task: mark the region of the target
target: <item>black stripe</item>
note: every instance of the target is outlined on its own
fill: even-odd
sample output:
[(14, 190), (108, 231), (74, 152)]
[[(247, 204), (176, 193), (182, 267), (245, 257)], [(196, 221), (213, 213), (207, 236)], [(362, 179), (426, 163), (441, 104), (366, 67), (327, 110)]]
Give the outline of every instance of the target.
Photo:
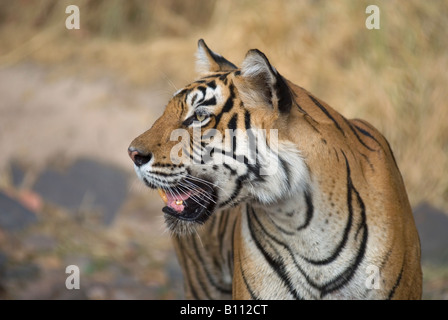
[[(240, 262), (240, 271), (242, 277), (246, 288), (250, 295), (252, 300), (261, 300), (255, 294), (247, 280), (246, 275), (245, 277), (244, 271), (242, 267), (243, 264)], [(240, 252), (239, 251), (240, 257), (240, 261), (241, 261), (242, 261)]]
[[(300, 112), (307, 116), (309, 116), (307, 112), (303, 109), (297, 101), (298, 97), (295, 91), (291, 90), (290, 91), (290, 92), (292, 96), (292, 103), (296, 105)], [(303, 90), (303, 91), (307, 91), (305, 90), (299, 86), (299, 88)], [(314, 122), (314, 119), (313, 120)]]
[(220, 233), (221, 233), (220, 229), (221, 229), (223, 225), (223, 221), (225, 217), (224, 212), (227, 210), (224, 210), (219, 213), (219, 220), (217, 228), (219, 234)]
[[(361, 229), (363, 229), (365, 234), (367, 235), (367, 231), (366, 212), (366, 208), (364, 203), (359, 193), (355, 187), (353, 187), (353, 191), (355, 194), (356, 195), (356, 199), (360, 208), (361, 221), (360, 221), (358, 229), (355, 234), (355, 240), (356, 240)], [(361, 246), (365, 245), (362, 242)]]
[(396, 290), (400, 284), (402, 277), (402, 276), (404, 269), (404, 262), (402, 266), (402, 267), (397, 279), (388, 296), (388, 300), (390, 300), (392, 299), (394, 295)]
[[(185, 88), (181, 90), (176, 94), (176, 98), (178, 95), (179, 97), (185, 94), (185, 93), (190, 91), (191, 90)], [(184, 99), (184, 103), (186, 99), (188, 95), (185, 95)]]
[(215, 226), (215, 225), (217, 222), (217, 214), (216, 216), (215, 214), (211, 216), (209, 222), (210, 220), (209, 225), (209, 230), (214, 230)]
[(186, 240), (182, 239), (182, 243), (180, 238), (178, 237), (177, 241), (179, 246), (179, 251), (182, 257), (181, 262), (183, 262), (182, 264), (184, 271), (184, 276), (185, 286), (189, 288), (194, 299), (199, 300), (200, 298), (199, 293), (195, 290), (195, 286), (192, 282), (191, 274), (189, 269), (188, 262), (189, 259), (187, 259), (186, 254), (187, 251), (183, 248), (183, 244)]
[(234, 190), (231, 196), (225, 201), (220, 204), (220, 207), (223, 207), (234, 201), (233, 200), (239, 195), (239, 194), (242, 188), (242, 181), (244, 181), (248, 176), (246, 173), (245, 175), (238, 177), (235, 183), (236, 183), (235, 189)]
[(217, 134), (218, 134), (222, 133), (218, 131), (213, 129), (208, 129), (202, 134), (201, 145), (203, 143), (204, 143), (204, 147), (209, 144), (202, 142), (203, 141), (205, 140), (206, 141), (211, 138), (215, 138)]
[(346, 162), (347, 178), (347, 196), (348, 216), (346, 226), (345, 226), (342, 238), (338, 245), (330, 256), (322, 260), (314, 260), (304, 257), (306, 261), (312, 264), (319, 265), (323, 265), (328, 264), (334, 261), (339, 255), (342, 250), (345, 246), (348, 240), (348, 236), (352, 226), (353, 219), (352, 196), (352, 187), (353, 189), (350, 173), (350, 167), (347, 159), (344, 152), (341, 149), (341, 151), (344, 156)]
[(213, 97), (209, 99), (198, 104), (200, 106), (205, 106), (216, 105), (216, 98), (214, 95)]
[(321, 298), (327, 294), (340, 288), (349, 282), (354, 275), (356, 271), (364, 257), (366, 248), (367, 240), (367, 225), (364, 225), (364, 230), (363, 237), (360, 248), (359, 247), (358, 253), (355, 259), (351, 265), (347, 267), (347, 269), (332, 280), (328, 283), (323, 286), (321, 293)]
[[(236, 130), (237, 129), (237, 125), (238, 115), (239, 114), (235, 113), (230, 120), (227, 126), (228, 128), (228, 129), (232, 130)], [(235, 131), (233, 134), (235, 135)], [(235, 150), (234, 148), (233, 150)]]
[(179, 176), (181, 175), (178, 173), (167, 173), (156, 171), (151, 171), (151, 174), (153, 174), (166, 177)]
[(305, 114), (304, 117), (303, 117), (306, 122), (310, 125), (313, 130), (320, 134), (321, 134), (320, 132), (315, 125), (311, 123), (310, 118), (313, 122), (317, 123), (312, 117), (307, 114)]
[(223, 81), (224, 85), (227, 85), (228, 84), (228, 80), (229, 80), (227, 76), (231, 73), (230, 72), (226, 72), (226, 73), (221, 74), (218, 79), (222, 81)]
[(206, 89), (208, 88), (203, 86), (199, 86), (198, 85), (197, 90), (201, 91), (202, 95), (202, 97), (199, 101), (198, 99), (198, 103), (202, 102), (205, 98), (206, 94)]
[(308, 94), (309, 98), (313, 101), (314, 104), (320, 108), (329, 119), (331, 119), (336, 126), (339, 131), (345, 136), (345, 134), (339, 124), (328, 111), (319, 101), (312, 96)]
[(384, 258), (380, 266), (380, 269), (383, 269), (387, 262), (390, 257), (393, 250), (392, 246), (388, 251), (384, 257)]
[(251, 129), (251, 115), (249, 111), (245, 109), (244, 119), (245, 127), (248, 138), (249, 152), (248, 156), (252, 159), (256, 159), (257, 162), (258, 160), (258, 150), (257, 139), (254, 133)]
[(250, 129), (251, 127), (251, 116), (249, 111), (247, 110), (245, 110), (244, 119), (245, 127), (246, 131)]
[(366, 148), (371, 151), (376, 151), (376, 150), (372, 148), (365, 144), (365, 143), (359, 136), (355, 130), (352, 124), (344, 117), (342, 117), (347, 125), (355, 136), (360, 143)]
[(305, 229), (309, 224), (313, 216), (314, 210), (313, 202), (312, 200), (312, 196), (311, 192), (307, 189), (304, 193), (305, 201), (307, 206), (306, 217), (304, 224), (298, 227), (297, 230), (298, 231)]
[(230, 93), (229, 97), (226, 102), (221, 111), (221, 115), (223, 113), (229, 112), (232, 108), (234, 104), (233, 101), (235, 98), (235, 89), (234, 85), (229, 85), (229, 89)]
[(193, 97), (191, 101), (191, 105), (193, 106), (198, 96), (197, 92)]
[(271, 220), (271, 221), (278, 230), (283, 234), (289, 235), (291, 236), (295, 234), (295, 232), (292, 232), (285, 229), (276, 223), (275, 220)]
[(219, 251), (221, 255), (222, 251), (224, 243), (224, 237), (226, 234), (226, 227), (228, 223), (229, 215), (229, 214), (228, 210), (226, 210), (221, 212), (221, 216), (224, 216), (223, 219), (220, 219), (220, 222), (218, 230), (219, 247)]
[(230, 120), (227, 125), (229, 130), (231, 131), (227, 132), (230, 134), (231, 142), (230, 150), (226, 151), (226, 155), (235, 159), (237, 158), (236, 154), (237, 146), (237, 138), (236, 134), (238, 133), (236, 131), (237, 127), (238, 115), (239, 114), (235, 113)]
[(204, 161), (202, 152), (202, 148), (201, 144), (194, 144), (194, 139), (192, 140), (191, 141), (190, 147), (193, 151), (193, 160), (195, 164), (198, 163), (198, 159), (200, 159), (200, 164), (205, 164)]
[(281, 166), (283, 170), (285, 173), (286, 177), (286, 181), (288, 189), (291, 189), (291, 185), (290, 176), (291, 176), (290, 169), (288, 164), (284, 159), (279, 156), (278, 157), (280, 160)]
[[(172, 185), (176, 183), (180, 180), (181, 180), (181, 175), (178, 175), (180, 176), (171, 180), (170, 181), (165, 178), (163, 179), (153, 175), (150, 176), (151, 180), (153, 180), (157, 182), (161, 185), (168, 185), (169, 188), (169, 185)], [(150, 184), (150, 182), (145, 178), (144, 177), (144, 181), (146, 184)]]
[(372, 135), (366, 130), (360, 127), (355, 124), (356, 125), (354, 125), (357, 130), (364, 135), (369, 138), (373, 140), (378, 144), (381, 146), (381, 145), (376, 138)]
[(223, 114), (228, 112), (233, 108), (234, 104), (235, 94), (233, 85), (229, 85), (230, 95), (226, 101), (220, 113), (215, 116), (215, 126), (214, 126), (216, 129), (223, 115)]
[[(363, 237), (359, 248), (356, 256), (354, 260), (346, 269), (346, 270), (327, 283), (322, 287), (321, 296), (322, 297), (327, 294), (340, 288), (349, 282), (354, 275), (356, 270), (359, 266), (364, 257), (366, 249), (368, 236), (368, 229), (366, 221), (366, 209), (363, 200), (354, 186), (353, 186), (350, 175), (349, 177), (350, 183), (349, 183), (351, 191), (355, 193), (356, 199), (360, 208), (361, 219), (360, 224), (355, 236), (355, 240), (361, 228), (363, 231)], [(349, 172), (348, 160), (343, 152), (346, 161), (347, 167)], [(350, 205), (348, 210), (352, 210), (352, 206)]]
[[(216, 73), (202, 77), (201, 79), (207, 79), (216, 78), (219, 74), (219, 77), (226, 76), (231, 73), (229, 72), (216, 72)], [(220, 80), (222, 80), (221, 78)]]
[[(194, 264), (194, 270), (196, 275), (195, 278), (197, 281), (201, 290), (202, 290), (208, 300), (213, 299), (208, 291), (208, 287), (206, 283), (204, 282), (202, 277), (200, 273), (201, 270), (204, 271), (204, 264), (200, 265), (195, 258), (189, 260)], [(196, 257), (200, 255), (200, 254), (197, 249), (196, 242), (195, 244), (194, 238), (190, 237), (189, 238), (194, 241), (193, 242), (194, 247), (193, 248), (195, 252), (194, 256)]]
[[(282, 263), (281, 254), (277, 252), (274, 247), (270, 246), (276, 251), (276, 258), (272, 257), (265, 249), (265, 248), (259, 241), (255, 234), (252, 223), (251, 216), (260, 228), (262, 233), (268, 235), (267, 231), (262, 224), (251, 207), (251, 215), (249, 212), (249, 207), (247, 204), (246, 209), (247, 211), (248, 225), (251, 235), (251, 237), (258, 249), (262, 254), (273, 270), (279, 277), (288, 290), (295, 299), (302, 299), (299, 295), (296, 289), (293, 285), (288, 275), (287, 269), (284, 263)], [(279, 242), (282, 246), (287, 247), (285, 243)], [(274, 240), (276, 238), (270, 238)]]
[(299, 111), (305, 114), (307, 114), (305, 110), (301, 107), (297, 101), (295, 100), (297, 98), (296, 94), (294, 92), (294, 98), (296, 98), (293, 100), (295, 105), (298, 107)]
[(369, 158), (364, 154), (360, 152), (360, 154), (365, 160), (369, 165), (372, 171), (376, 171), (374, 169), (374, 167)]
[(231, 256), (228, 263), (229, 263), (229, 269), (231, 272), (231, 274), (233, 274), (234, 268), (234, 252), (235, 246), (234, 242), (236, 226), (237, 224), (238, 218), (234, 218), (234, 219), (231, 236), (231, 247), (230, 254)]
[(213, 80), (207, 83), (208, 88), (209, 87), (213, 89), (213, 90), (216, 89), (217, 85), (216, 86), (216, 82), (217, 81)]
[(388, 139), (384, 139), (386, 143), (388, 148), (393, 160), (396, 167), (398, 170), (398, 165), (396, 161), (396, 159), (389, 143), (387, 140)]
[(236, 175), (237, 173), (237, 171), (230, 167), (227, 163), (223, 163), (223, 166), (227, 169), (229, 170), (231, 175)]
[(158, 162), (153, 164), (153, 167), (157, 168), (174, 167), (181, 167), (184, 165), (182, 164), (178, 164), (166, 163), (162, 163)]
[(189, 117), (182, 122), (182, 125), (186, 127), (190, 126), (195, 120), (195, 115), (193, 115)]
[[(294, 263), (294, 265), (297, 269), (303, 276), (309, 285), (319, 290), (321, 290), (321, 286), (320, 286), (309, 277), (304, 271), (298, 263), (296, 259), (296, 257), (289, 246), (278, 239), (271, 234), (265, 229), (261, 226), (263, 232), (262, 237), (266, 239), (270, 239), (278, 245), (282, 246), (283, 249), (288, 252), (289, 256), (290, 256)], [(257, 217), (254, 213), (254, 218), (257, 219)], [(281, 257), (280, 253), (277, 256)]]
[(232, 63), (226, 59), (222, 56), (212, 51), (207, 47), (207, 50), (210, 55), (212, 55), (213, 58), (220, 68), (221, 72), (223, 68), (223, 67), (229, 69), (229, 68), (233, 69), (237, 69), (237, 67)]
[(186, 153), (185, 154), (191, 161), (195, 160), (193, 158), (193, 154), (191, 153), (190, 152), (186, 147), (184, 148), (183, 146), (182, 151), (182, 153)]
[(249, 164), (247, 164), (248, 159), (245, 156), (244, 158), (245, 162), (247, 165), (248, 170), (255, 176), (255, 180), (253, 181), (263, 182), (265, 181), (265, 177), (267, 176), (261, 175), (260, 170), (261, 170), (261, 166), (258, 162), (258, 158), (257, 157), (257, 162), (255, 165)]
[(337, 149), (334, 147), (333, 148), (333, 149), (335, 153), (337, 160), (337, 162), (341, 162), (340, 161)]
[[(207, 268), (207, 264), (202, 256), (201, 252), (198, 247), (196, 240), (196, 238), (192, 238), (193, 240), (193, 244), (196, 255), (199, 261), (199, 263), (197, 263), (195, 259), (193, 259), (196, 265), (197, 269), (199, 269), (202, 265), (202, 268), (207, 278), (209, 284), (211, 285), (217, 290), (222, 293), (229, 294), (231, 294), (231, 289), (226, 288), (217, 283), (213, 277), (211, 273)], [(204, 287), (208, 287), (205, 285), (204, 283)], [(201, 285), (202, 287), (202, 282)]]

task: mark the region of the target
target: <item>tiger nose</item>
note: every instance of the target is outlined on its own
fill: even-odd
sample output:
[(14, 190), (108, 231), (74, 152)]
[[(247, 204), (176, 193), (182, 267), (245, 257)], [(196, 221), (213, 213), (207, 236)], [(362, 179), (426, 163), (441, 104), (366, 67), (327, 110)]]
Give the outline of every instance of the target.
[(128, 149), (128, 153), (135, 165), (139, 167), (147, 163), (151, 160), (152, 156), (153, 155), (149, 152), (143, 152), (137, 148), (129, 147)]

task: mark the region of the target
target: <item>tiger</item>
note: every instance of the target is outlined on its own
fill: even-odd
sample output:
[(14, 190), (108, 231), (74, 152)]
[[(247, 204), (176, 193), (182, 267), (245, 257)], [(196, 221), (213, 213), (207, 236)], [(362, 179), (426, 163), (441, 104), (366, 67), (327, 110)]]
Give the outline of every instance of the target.
[(382, 134), (366, 121), (358, 119), (348, 120), (325, 102), (282, 76), (259, 49), (248, 50), (240, 68), (211, 49), (200, 38), (196, 54), (197, 79), (175, 93), (151, 128), (135, 138), (127, 149), (138, 178), (151, 189), (157, 189), (165, 205), (162, 210), (183, 275), (186, 299), (422, 299), (422, 272), (420, 262), (420, 242), (404, 183), (389, 143)]

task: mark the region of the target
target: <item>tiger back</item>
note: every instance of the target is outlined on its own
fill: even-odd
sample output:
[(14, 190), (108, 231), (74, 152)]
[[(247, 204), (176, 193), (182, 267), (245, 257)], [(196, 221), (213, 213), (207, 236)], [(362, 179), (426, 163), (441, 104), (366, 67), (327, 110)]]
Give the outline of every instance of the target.
[(198, 299), (421, 299), (422, 277), (420, 262), (420, 243), (403, 181), (388, 142), (372, 125), (362, 120), (348, 120), (313, 94), (285, 79), (271, 64), (265, 55), (257, 50), (250, 50), (239, 68), (207, 47), (204, 41), (200, 39), (197, 54), (197, 67), (200, 78), (174, 94), (163, 114), (150, 129), (134, 139), (128, 150), (138, 177), (150, 188), (157, 189), (166, 205), (163, 209), (166, 224), (171, 233), (177, 256), (183, 272), (186, 298)]

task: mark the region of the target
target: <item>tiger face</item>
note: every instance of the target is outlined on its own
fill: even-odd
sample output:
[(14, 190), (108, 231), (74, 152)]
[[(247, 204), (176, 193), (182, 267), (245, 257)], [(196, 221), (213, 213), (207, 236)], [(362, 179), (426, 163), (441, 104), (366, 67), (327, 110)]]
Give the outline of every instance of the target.
[(274, 203), (287, 196), (294, 194), (307, 183), (308, 176), (305, 163), (295, 145), (288, 140), (287, 124), (289, 111), (294, 100), (285, 79), (272, 67), (265, 55), (257, 50), (250, 50), (240, 68), (212, 51), (200, 39), (197, 54), (197, 68), (201, 75), (200, 79), (177, 91), (167, 105), (163, 114), (148, 131), (134, 139), (128, 150), (138, 177), (150, 188), (157, 189), (166, 205), (163, 210), (168, 229), (177, 234), (187, 234), (193, 232), (195, 227), (204, 223), (217, 210), (236, 205), (243, 201), (252, 200), (263, 205)]

